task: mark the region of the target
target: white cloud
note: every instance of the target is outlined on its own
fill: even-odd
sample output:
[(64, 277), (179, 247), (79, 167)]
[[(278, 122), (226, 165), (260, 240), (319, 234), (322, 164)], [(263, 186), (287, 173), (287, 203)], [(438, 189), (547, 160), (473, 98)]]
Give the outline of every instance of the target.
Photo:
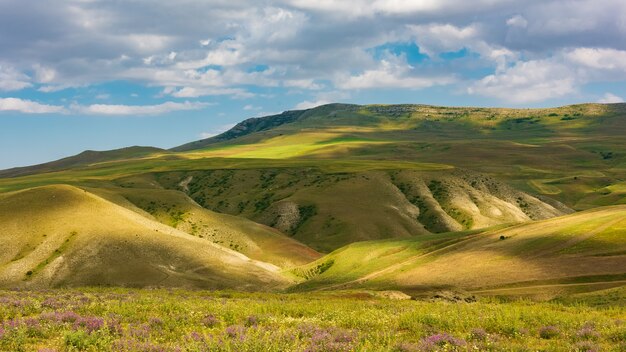
[(244, 53), (244, 46), (240, 43), (234, 40), (228, 40), (220, 43), (214, 48), (210, 49), (202, 59), (197, 60), (181, 61), (176, 63), (175, 67), (182, 70), (197, 69), (211, 65), (220, 66), (231, 66), (247, 62), (249, 60)]
[(336, 86), (341, 89), (360, 89), (383, 88), (396, 88), (417, 89), (429, 87), (437, 85), (445, 85), (454, 82), (454, 78), (445, 76), (437, 77), (421, 77), (415, 76), (414, 67), (402, 62), (397, 58), (388, 60), (382, 60), (378, 68), (364, 71), (363, 73), (347, 77), (338, 77), (335, 82)]
[(48, 83), (52, 82), (55, 78), (57, 74), (55, 70), (54, 69), (49, 67), (45, 67), (37, 63), (34, 67), (36, 80), (40, 83)]
[(231, 123), (233, 124), (227, 124), (220, 126), (217, 128), (211, 131), (207, 132), (201, 132), (199, 136), (203, 139), (210, 138), (225, 132), (229, 130), (235, 126), (237, 124)]
[[(307, 101), (327, 101), (319, 93), (341, 89), (416, 88), (457, 82), (451, 77), (475, 77), (473, 73), (491, 70), (485, 79), (467, 83), (473, 93), (497, 97), (510, 95), (496, 91), (501, 88), (520, 93), (520, 101), (538, 101), (529, 90), (548, 91), (547, 97), (566, 96), (593, 82), (626, 80), (626, 41), (626, 2), (619, 0), (565, 0), (526, 1), (504, 0), (342, 0), (210, 1), (186, 0), (183, 7), (176, 3), (139, 0), (129, 2), (74, 0), (53, 6), (32, 7), (22, 0), (0, 0), (0, 23), (12, 23), (11, 28), (0, 26), (0, 42), (3, 52), (0, 70), (0, 91), (20, 90), (32, 86), (42, 92), (53, 92), (71, 87), (84, 88), (110, 81), (130, 82), (168, 90), (167, 96), (185, 98), (216, 95), (251, 98), (250, 87), (272, 87), (278, 97), (282, 88), (308, 90)], [(432, 58), (423, 62), (385, 65), (371, 49), (413, 41)], [(569, 76), (560, 76), (539, 73), (552, 81), (531, 83), (532, 76), (525, 82), (507, 82), (502, 78), (513, 75), (528, 62), (562, 68)], [(464, 49), (472, 53), (461, 60), (446, 60), (437, 54)], [(549, 87), (552, 82), (564, 83), (564, 89)]]
[(131, 35), (122, 36), (132, 47), (141, 52), (157, 52), (166, 49), (172, 40), (169, 36), (153, 34), (131, 34)]
[(17, 98), (0, 98), (0, 111), (9, 111), (33, 114), (56, 113), (62, 113), (66, 112), (65, 108), (61, 106), (49, 105), (43, 104), (29, 100), (25, 100)]
[(534, 61), (519, 62), (512, 66), (494, 74), (485, 77), (468, 88), (468, 93), (494, 97), (506, 102), (519, 103), (517, 104), (543, 101), (554, 98), (562, 97), (577, 92), (577, 78), (574, 72), (564, 64), (550, 60), (532, 60)]
[(626, 51), (607, 48), (577, 48), (567, 53), (566, 56), (570, 61), (593, 69), (604, 70), (614, 70), (626, 72)]
[(257, 110), (257, 111), (262, 109), (262, 107), (255, 106), (250, 104), (243, 106), (243, 110), (248, 111), (250, 111)]
[(199, 88), (193, 87), (184, 87), (177, 90), (170, 91), (166, 89), (164, 92), (178, 98), (190, 98), (206, 96), (227, 95), (237, 98), (247, 98), (254, 97), (254, 94), (248, 92), (243, 89), (237, 88), (222, 88), (200, 87)]
[(70, 108), (76, 112), (85, 114), (106, 115), (154, 115), (168, 113), (176, 111), (195, 110), (200, 110), (212, 104), (197, 102), (189, 102), (187, 101), (182, 103), (168, 102), (156, 105), (118, 105), (96, 104), (85, 106), (75, 105)]
[(331, 103), (330, 101), (322, 100), (318, 100), (316, 101), (304, 101), (298, 104), (294, 107), (294, 109), (299, 110), (304, 110), (314, 108), (318, 106), (329, 104)]
[(611, 104), (614, 103), (623, 103), (624, 101), (624, 99), (616, 95), (607, 92), (602, 98), (597, 101), (599, 103)]
[(325, 12), (338, 16), (350, 18), (365, 16), (374, 16), (378, 14), (395, 15), (401, 15), (421, 13), (422, 14), (435, 14), (439, 12), (455, 13), (462, 12), (484, 11), (492, 7), (512, 2), (507, 0), (479, 0), (469, 1), (447, 0), (346, 0), (339, 1), (335, 0), (319, 0), (315, 1), (305, 0), (288, 0), (287, 2), (294, 6), (305, 9), (316, 11)]
[(286, 80), (282, 83), (284, 87), (297, 88), (313, 90), (319, 90), (324, 88), (323, 84), (316, 83), (314, 79), (295, 79), (293, 80)]
[(15, 91), (30, 87), (32, 85), (30, 82), (30, 77), (24, 74), (17, 71), (16, 69), (2, 65), (0, 65), (0, 91)]
[(421, 50), (430, 55), (436, 54), (442, 52), (453, 51), (457, 51), (467, 47), (472, 47), (479, 37), (480, 33), (478, 25), (474, 24), (464, 27), (457, 27), (451, 24), (442, 24), (437, 23), (425, 25), (409, 25), (408, 27), (412, 32)]
[(508, 26), (513, 27), (526, 28), (528, 25), (528, 21), (523, 16), (519, 15), (515, 15), (507, 20), (506, 23)]

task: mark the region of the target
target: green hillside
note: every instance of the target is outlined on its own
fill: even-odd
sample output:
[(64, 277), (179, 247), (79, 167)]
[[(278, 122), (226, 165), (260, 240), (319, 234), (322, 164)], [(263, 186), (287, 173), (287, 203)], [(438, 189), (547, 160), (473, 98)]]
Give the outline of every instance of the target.
[(242, 216), (275, 228), (321, 251), (330, 251), (346, 244), (358, 241), (387, 238), (408, 238), (416, 235), (479, 228), (505, 223), (514, 223), (557, 216), (569, 212), (568, 208), (557, 203), (553, 206), (525, 193), (517, 191), (491, 178), (464, 170), (429, 171), (401, 170), (350, 172), (325, 172), (314, 169), (291, 168), (287, 169), (268, 168), (261, 170), (215, 170), (156, 174), (155, 178), (161, 185), (186, 192), (203, 207), (224, 213)]
[(140, 287), (153, 286), (166, 286), (208, 288), (234, 288), (244, 290), (263, 290), (285, 286), (290, 282), (279, 273), (280, 269), (268, 263), (253, 260), (237, 252), (157, 222), (81, 189), (69, 186), (49, 186), (0, 195), (0, 222), (3, 250), (0, 254), (0, 287), (45, 287), (107, 285)]
[(612, 206), (587, 211), (561, 217), (507, 227), (501, 226), (483, 231), (459, 232), (415, 237), (410, 239), (361, 242), (346, 246), (312, 263), (293, 270), (296, 274), (309, 280), (296, 287), (297, 290), (308, 289), (342, 289), (351, 288), (396, 289), (415, 294), (437, 290), (465, 290), (481, 294), (509, 295), (524, 294), (555, 294), (563, 291), (592, 290), (624, 285), (626, 281), (626, 206)]
[[(264, 289), (283, 287), (300, 280), (295, 290), (343, 288), (392, 288), (414, 293), (436, 289), (464, 289), (487, 294), (523, 294), (528, 287), (579, 289), (579, 281), (595, 282), (584, 287), (607, 288), (624, 278), (623, 208), (615, 205), (626, 204), (626, 104), (587, 104), (548, 109), (456, 108), (419, 105), (359, 105), (331, 104), (317, 108), (246, 120), (222, 135), (167, 150), (137, 146), (108, 152), (87, 152), (57, 161), (31, 167), (0, 171), (1, 239), (12, 246), (1, 263), (2, 285), (53, 286), (92, 284), (211, 287)], [(125, 258), (132, 258), (142, 276), (131, 276)], [(166, 281), (162, 281), (165, 263), (177, 263)], [(67, 205), (47, 196), (50, 191), (72, 200)], [(235, 261), (235, 265), (224, 270), (224, 261)], [(321, 258), (317, 251), (331, 254)]]
[(364, 106), (332, 104), (307, 111), (294, 121), (258, 132), (253, 128), (248, 128), (250, 133), (225, 141), (219, 136), (205, 141), (202, 148), (187, 153), (192, 157), (209, 157), (290, 159), (294, 158), (387, 160), (430, 162), (441, 163), (483, 172), (511, 183), (522, 190), (553, 197), (576, 209), (585, 209), (612, 201), (623, 203), (626, 199), (622, 191), (605, 188), (623, 181), (625, 148), (622, 137), (626, 132), (626, 104), (588, 104), (549, 109), (450, 108), (419, 105), (376, 105)]

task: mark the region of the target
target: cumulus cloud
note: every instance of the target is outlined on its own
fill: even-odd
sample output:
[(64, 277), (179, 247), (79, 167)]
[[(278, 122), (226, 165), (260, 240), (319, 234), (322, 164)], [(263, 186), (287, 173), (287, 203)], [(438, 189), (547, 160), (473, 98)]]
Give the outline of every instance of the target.
[(300, 103), (297, 104), (294, 108), (294, 109), (299, 110), (304, 110), (309, 109), (323, 105), (325, 105), (333, 102), (330, 101), (322, 100), (319, 100), (315, 101), (304, 101)]
[(234, 122), (233, 124), (228, 124), (222, 125), (215, 129), (207, 132), (202, 132), (199, 134), (200, 138), (204, 139), (216, 136), (229, 130), (235, 126)]
[(604, 70), (614, 70), (626, 73), (626, 50), (619, 50), (608, 48), (578, 48), (567, 52), (566, 57), (573, 62), (593, 69)]
[(457, 51), (467, 47), (475, 46), (476, 42), (480, 37), (480, 30), (478, 25), (474, 24), (463, 27), (458, 27), (448, 23), (444, 24), (436, 23), (424, 25), (408, 25), (421, 49), (427, 53), (434, 54), (446, 51)]
[(462, 12), (474, 12), (478, 10), (486, 10), (492, 8), (496, 8), (502, 4), (513, 3), (509, 0), (476, 0), (471, 2), (454, 0), (425, 0), (421, 1), (409, 0), (344, 0), (340, 1), (334, 0), (319, 0), (315, 1), (301, 0), (288, 0), (287, 2), (297, 7), (310, 10), (330, 13), (339, 16), (355, 17), (366, 16), (374, 16), (378, 14), (398, 15), (433, 14), (440, 12), (446, 12), (452, 14)]
[(71, 108), (77, 113), (99, 115), (154, 115), (167, 113), (177, 111), (194, 110), (198, 110), (206, 107), (211, 104), (198, 102), (187, 102), (182, 103), (170, 102), (154, 105), (122, 105), (96, 104), (85, 106), (75, 105)]
[[(250, 93), (243, 89), (237, 88), (228, 88), (194, 87), (184, 87), (174, 91), (171, 91), (171, 95), (175, 97), (182, 98), (189, 98), (205, 96), (228, 95), (233, 97), (242, 98), (247, 98), (255, 96), (253, 93)], [(165, 89), (165, 92), (169, 92), (170, 90)]]
[(516, 15), (512, 17), (508, 19), (507, 19), (506, 23), (508, 26), (515, 27), (526, 28), (528, 24), (528, 22), (523, 16), (519, 15)]
[(576, 76), (567, 66), (552, 60), (532, 60), (534, 61), (519, 62), (509, 68), (485, 77), (468, 88), (468, 93), (494, 97), (506, 102), (519, 103), (528, 103), (541, 101), (549, 99), (562, 97), (576, 92)]
[(604, 103), (608, 104), (617, 103), (623, 103), (624, 101), (624, 99), (616, 95), (607, 92), (604, 96), (597, 101), (599, 103)]
[(23, 89), (32, 86), (30, 79), (27, 75), (22, 73), (11, 67), (4, 66), (0, 64), (0, 91), (15, 91)]
[(4, 111), (17, 112), (31, 114), (46, 114), (63, 113), (67, 110), (62, 106), (48, 105), (29, 100), (25, 100), (17, 98), (0, 98), (0, 111)]
[[(441, 84), (455, 85), (450, 91), (469, 86), (471, 93), (494, 97), (504, 101), (533, 102), (575, 94), (587, 83), (625, 79), (626, 27), (626, 2), (619, 0), (546, 0), (542, 1), (486, 0), (467, 1), (453, 0), (342, 0), (209, 1), (187, 0), (183, 3), (137, 0), (130, 2), (69, 0), (33, 5), (21, 0), (0, 0), (0, 46), (4, 49), (0, 68), (0, 91), (14, 91), (32, 87), (41, 92), (55, 92), (72, 87), (82, 88), (109, 81), (127, 81), (163, 89), (164, 94), (178, 99), (217, 95), (243, 99), (254, 97), (256, 87), (307, 91), (309, 101), (315, 102), (322, 91), (387, 88), (426, 88)], [(398, 63), (375, 56), (370, 49), (397, 42), (414, 42), (431, 60), (423, 63)], [(462, 59), (451, 62), (439, 58), (439, 54), (463, 49), (470, 53)], [(454, 78), (470, 76), (468, 83)], [(541, 71), (530, 73), (532, 66)], [(485, 72), (480, 78), (473, 72)], [(509, 92), (519, 97), (511, 100)]]
[(379, 67), (365, 71), (359, 74), (346, 77), (339, 77), (334, 84), (339, 88), (348, 90), (353, 89), (388, 88), (396, 88), (417, 89), (429, 87), (436, 85), (444, 85), (454, 82), (454, 78), (448, 76), (434, 77), (418, 76), (413, 67), (397, 59), (381, 60)]

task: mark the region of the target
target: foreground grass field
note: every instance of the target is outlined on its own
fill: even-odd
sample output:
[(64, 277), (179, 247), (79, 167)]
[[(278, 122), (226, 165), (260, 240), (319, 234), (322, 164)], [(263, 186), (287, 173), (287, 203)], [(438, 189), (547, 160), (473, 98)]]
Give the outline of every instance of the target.
[(622, 288), (585, 296), (571, 297), (566, 301), (542, 303), (520, 301), (503, 303), (494, 299), (468, 303), (434, 301), (390, 300), (363, 291), (305, 294), (248, 294), (224, 292), (161, 290), (93, 289), (36, 291), (0, 291), (0, 351), (310, 351), (539, 351), (623, 351), (626, 347), (626, 309), (623, 305), (626, 291)]

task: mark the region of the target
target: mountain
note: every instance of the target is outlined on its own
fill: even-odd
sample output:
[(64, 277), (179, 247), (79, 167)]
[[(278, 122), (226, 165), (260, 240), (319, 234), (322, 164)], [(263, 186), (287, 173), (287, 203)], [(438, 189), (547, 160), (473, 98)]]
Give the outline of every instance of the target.
[[(234, 139), (224, 139), (222, 135), (204, 141), (199, 149), (187, 153), (195, 157), (252, 158), (287, 162), (295, 160), (341, 160), (436, 163), (478, 171), (506, 182), (522, 191), (556, 199), (577, 210), (589, 209), (595, 206), (626, 202), (626, 195), (623, 191), (626, 149), (623, 139), (626, 129), (626, 104), (586, 104), (547, 109), (458, 108), (417, 105), (371, 105), (363, 106), (333, 104), (303, 111), (297, 119), (272, 128), (242, 135)], [(617, 191), (610, 187), (618, 184)]]
[(366, 105), (330, 104), (316, 108), (245, 120), (224, 134), (168, 150), (139, 146), (107, 152), (87, 152), (44, 165), (0, 171), (0, 239), (10, 248), (0, 258), (0, 287), (101, 285), (174, 286), (260, 290), (289, 287), (294, 290), (346, 288), (392, 288), (414, 293), (435, 289), (458, 288), (486, 294), (515, 294), (535, 286), (557, 289), (604, 287), (616, 284), (625, 273), (622, 217), (626, 200), (626, 104), (585, 104), (546, 109), (443, 107), (423, 105)]

